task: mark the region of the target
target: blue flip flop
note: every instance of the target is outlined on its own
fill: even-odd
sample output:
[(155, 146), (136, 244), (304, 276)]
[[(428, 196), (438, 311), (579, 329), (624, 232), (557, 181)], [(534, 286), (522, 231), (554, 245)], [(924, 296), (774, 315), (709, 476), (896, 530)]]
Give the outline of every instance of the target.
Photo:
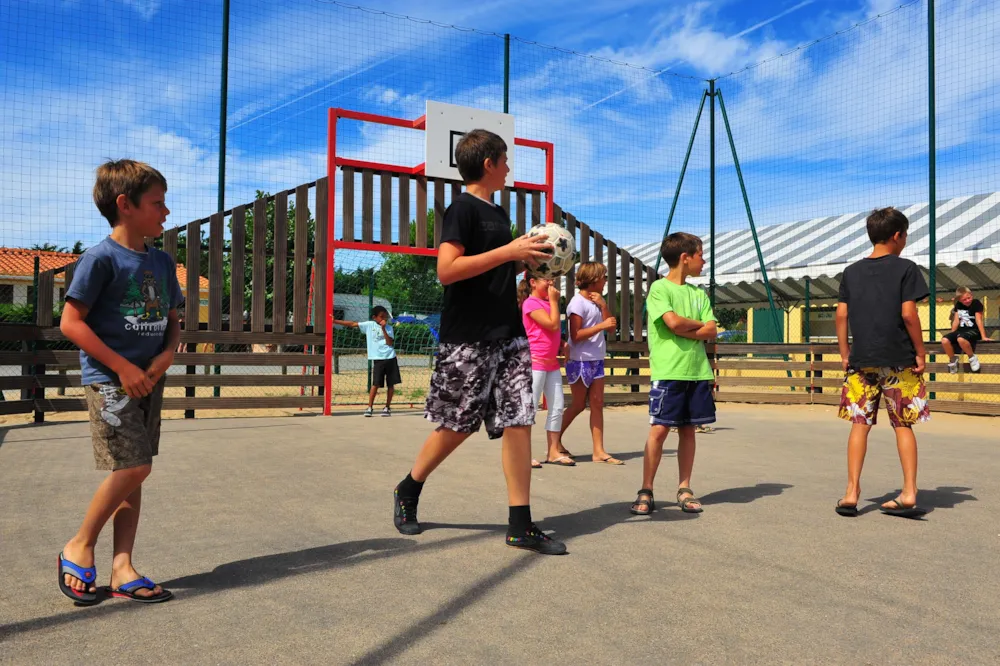
[(92, 605), (100, 602), (96, 592), (80, 591), (73, 589), (65, 583), (64, 574), (68, 574), (89, 585), (93, 584), (96, 579), (96, 567), (84, 568), (64, 558), (60, 551), (57, 564), (59, 589), (66, 596), (81, 605)]
[(151, 590), (155, 589), (156, 585), (153, 581), (143, 576), (143, 577), (122, 585), (115, 589), (108, 586), (107, 591), (110, 596), (130, 599), (130, 600), (142, 603), (158, 603), (166, 601), (172, 598), (173, 594), (169, 590), (163, 589), (160, 594), (152, 596), (144, 596), (136, 595), (135, 591), (139, 589), (146, 589)]

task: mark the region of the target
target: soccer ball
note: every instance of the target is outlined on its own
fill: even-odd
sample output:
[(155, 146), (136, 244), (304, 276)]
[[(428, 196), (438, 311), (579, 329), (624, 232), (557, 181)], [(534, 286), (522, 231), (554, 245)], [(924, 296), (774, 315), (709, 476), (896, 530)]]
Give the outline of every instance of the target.
[(565, 275), (572, 269), (579, 259), (579, 255), (576, 249), (574, 237), (568, 230), (558, 224), (549, 223), (534, 226), (526, 232), (527, 237), (546, 236), (552, 247), (552, 255), (550, 259), (544, 260), (535, 268), (529, 270), (529, 274), (536, 277), (549, 278), (555, 278)]

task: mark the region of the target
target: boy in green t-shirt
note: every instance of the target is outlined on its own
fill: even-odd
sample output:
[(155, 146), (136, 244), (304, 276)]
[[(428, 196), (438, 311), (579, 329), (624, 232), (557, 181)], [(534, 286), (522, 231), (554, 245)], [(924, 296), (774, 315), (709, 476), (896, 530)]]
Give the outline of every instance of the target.
[(683, 512), (700, 513), (703, 509), (690, 487), (695, 453), (695, 427), (716, 421), (713, 394), (715, 376), (705, 350), (704, 342), (717, 336), (716, 321), (708, 296), (703, 290), (686, 283), (686, 278), (700, 275), (705, 263), (702, 253), (702, 241), (696, 236), (685, 233), (675, 233), (665, 238), (660, 253), (670, 268), (667, 276), (654, 282), (647, 297), (648, 337), (652, 383), (649, 396), (650, 430), (645, 449), (643, 469), (643, 485), (630, 509), (633, 514), (648, 515), (655, 509), (652, 489), (664, 442), (671, 427), (678, 429), (679, 439), (677, 456), (679, 471), (677, 501)]

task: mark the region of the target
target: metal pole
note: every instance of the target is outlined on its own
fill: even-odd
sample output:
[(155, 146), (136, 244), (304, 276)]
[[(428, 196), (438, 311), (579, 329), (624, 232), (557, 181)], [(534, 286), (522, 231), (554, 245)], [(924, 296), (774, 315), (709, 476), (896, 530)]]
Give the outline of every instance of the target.
[(810, 321), (811, 295), (811, 281), (808, 275), (805, 279), (805, 315), (804, 332), (805, 342), (807, 343), (811, 342), (811, 325)]
[(733, 157), (735, 169), (738, 177), (758, 260), (772, 315), (774, 322), (775, 330), (780, 332), (782, 328), (778, 315), (761, 250), (741, 169), (738, 159), (737, 153), (721, 90), (717, 94), (721, 111)]
[[(374, 270), (370, 273), (369, 282), (369, 317), (374, 305), (373, 297), (374, 287)], [(367, 363), (368, 379), (367, 386), (369, 392), (372, 386), (372, 361), (369, 359)]]
[[(691, 153), (704, 107), (705, 101), (708, 96), (708, 92), (703, 90), (703, 93), (694, 125), (692, 130), (673, 199), (667, 222), (661, 242), (666, 239), (669, 234), (685, 175)], [(654, 268), (654, 274), (659, 275), (658, 271), (662, 257), (658, 251), (656, 262)]]
[(935, 36), (934, 19), (935, 9), (934, 0), (928, 0), (928, 82), (929, 116), (928, 124), (929, 136), (928, 162), (929, 174), (929, 283), (930, 300), (929, 323), (930, 330), (929, 337), (930, 342), (935, 341), (937, 332), (936, 319), (936, 130), (935, 75)]
[[(219, 157), (217, 192), (217, 212), (225, 211), (226, 144), (227, 132), (228, 80), (228, 55), (230, 0), (223, 0), (222, 50), (220, 84)], [(221, 397), (221, 387), (217, 385), (213, 387), (213, 397)], [(189, 410), (185, 412), (185, 418), (194, 418), (194, 412)], [(217, 365), (213, 369), (216, 375), (221, 374), (221, 366)], [(212, 352), (218, 352), (218, 346), (213, 343)], [(187, 351), (195, 351), (197, 347), (187, 346)], [(233, 330), (231, 313), (230, 320), (230, 330)]]
[(510, 34), (504, 34), (504, 59), (503, 82), (503, 113), (509, 113), (509, 94), (510, 72)]
[(222, 51), (220, 94), (220, 127), (218, 183), (217, 211), (225, 211), (226, 141), (227, 125), (228, 79), (228, 57), (230, 0), (223, 0)]
[(715, 187), (715, 79), (710, 79), (709, 84), (710, 116), (710, 153), (709, 157), (710, 165), (710, 236), (709, 249), (710, 277), (709, 290), (710, 302), (714, 310), (716, 303), (716, 278), (715, 241), (716, 237), (715, 220), (715, 202), (716, 198)]

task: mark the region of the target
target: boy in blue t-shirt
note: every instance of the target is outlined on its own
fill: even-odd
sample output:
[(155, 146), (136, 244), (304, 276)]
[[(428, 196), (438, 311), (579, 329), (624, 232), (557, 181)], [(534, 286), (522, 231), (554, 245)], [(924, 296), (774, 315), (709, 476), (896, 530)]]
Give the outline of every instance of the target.
[(110, 236), (80, 256), (74, 278), (67, 291), (60, 331), (80, 349), (82, 376), (90, 418), (93, 446), (97, 469), (111, 471), (95, 492), (78, 533), (66, 544), (58, 559), (59, 590), (79, 604), (89, 605), (99, 602), (93, 551), (102, 528), (113, 515), (114, 555), (107, 594), (147, 603), (165, 601), (173, 595), (136, 571), (131, 558), (139, 518), (142, 484), (151, 471), (152, 458), (158, 453), (164, 378), (178, 344), (180, 331), (177, 309), (183, 300), (172, 257), (145, 244), (145, 239), (160, 236), (169, 211), (165, 204), (166, 181), (160, 172), (146, 164), (130, 160), (109, 161), (98, 168), (93, 194), (95, 204), (112, 227)]
[(358, 322), (334, 319), (334, 324), (359, 329), (366, 335), (368, 360), (373, 361), (372, 382), (369, 394), (369, 404), (363, 416), (368, 417), (373, 416), (373, 405), (379, 388), (387, 385), (387, 401), (382, 413), (383, 418), (391, 416), (391, 404), (394, 392), (394, 385), (402, 384), (394, 344), (394, 333), (392, 327), (388, 324), (389, 314), (385, 307), (377, 306), (372, 309), (370, 321)]

